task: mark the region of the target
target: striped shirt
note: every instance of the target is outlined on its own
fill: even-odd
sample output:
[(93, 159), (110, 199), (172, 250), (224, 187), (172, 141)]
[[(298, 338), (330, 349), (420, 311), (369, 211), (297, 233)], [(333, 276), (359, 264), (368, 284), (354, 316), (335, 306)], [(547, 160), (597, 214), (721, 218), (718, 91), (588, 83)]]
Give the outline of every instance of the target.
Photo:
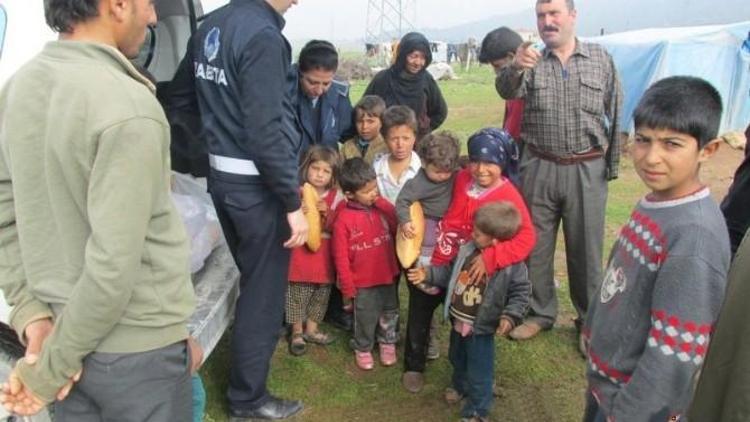
[(565, 66), (551, 50), (545, 48), (536, 67), (520, 75), (510, 66), (504, 67), (496, 80), (496, 89), (504, 99), (525, 98), (524, 116), (521, 127), (521, 140), (546, 153), (560, 157), (570, 157), (577, 153), (589, 150), (593, 147), (600, 147), (606, 150), (608, 179), (617, 178), (620, 155), (620, 143), (617, 136), (622, 107), (622, 92), (620, 82), (612, 58), (600, 45), (576, 41), (576, 48)]

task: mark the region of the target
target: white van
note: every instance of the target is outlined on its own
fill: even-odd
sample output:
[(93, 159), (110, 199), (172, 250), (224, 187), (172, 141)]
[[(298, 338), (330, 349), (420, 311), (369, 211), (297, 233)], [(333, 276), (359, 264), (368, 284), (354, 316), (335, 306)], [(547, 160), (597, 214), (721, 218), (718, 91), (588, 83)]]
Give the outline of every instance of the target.
[[(190, 331), (202, 346), (207, 358), (232, 320), (237, 293), (239, 274), (223, 239), (207, 259), (202, 269), (192, 275), (198, 301), (196, 310), (189, 324)], [(228, 2), (227, 0), (154, 0), (159, 23), (148, 31), (148, 35), (140, 54), (135, 62), (149, 71), (157, 81), (157, 87), (171, 80), (185, 51), (188, 40), (204, 15), (204, 4), (208, 12)], [(43, 0), (0, 0), (0, 87), (26, 62), (39, 52), (46, 42), (57, 39), (57, 35), (47, 27), (44, 17)], [(7, 325), (9, 309), (0, 292), (0, 381), (5, 381), (13, 361), (24, 352), (15, 335)], [(0, 405), (0, 422), (15, 421), (14, 417), (6, 414)], [(50, 416), (45, 414), (29, 419), (38, 422), (50, 420)]]
[[(189, 37), (203, 15), (203, 9), (201, 0), (195, 0), (191, 3), (186, 0), (154, 0), (159, 21), (155, 28), (151, 28), (138, 63), (143, 65), (161, 82), (170, 81), (183, 54)], [(56, 34), (45, 24), (43, 1), (15, 0), (0, 0), (0, 87), (24, 63), (40, 51), (46, 42), (58, 38)], [(228, 0), (203, 1), (208, 5), (208, 9), (212, 10)]]

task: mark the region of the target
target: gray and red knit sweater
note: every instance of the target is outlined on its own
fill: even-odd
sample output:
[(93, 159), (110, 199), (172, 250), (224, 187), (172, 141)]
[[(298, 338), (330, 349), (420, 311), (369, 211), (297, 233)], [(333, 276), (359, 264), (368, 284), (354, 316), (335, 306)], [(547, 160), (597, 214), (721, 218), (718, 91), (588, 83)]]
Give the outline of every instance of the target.
[(587, 320), (583, 331), (588, 340), (589, 355), (587, 373), (589, 388), (609, 421), (638, 422), (678, 420), (685, 411), (692, 392), (693, 378), (703, 361), (714, 324), (723, 300), (730, 257), (729, 243), (725, 223), (719, 208), (705, 188), (687, 197), (671, 201), (657, 202), (645, 198), (639, 202), (613, 246), (605, 276), (600, 288), (592, 297)]

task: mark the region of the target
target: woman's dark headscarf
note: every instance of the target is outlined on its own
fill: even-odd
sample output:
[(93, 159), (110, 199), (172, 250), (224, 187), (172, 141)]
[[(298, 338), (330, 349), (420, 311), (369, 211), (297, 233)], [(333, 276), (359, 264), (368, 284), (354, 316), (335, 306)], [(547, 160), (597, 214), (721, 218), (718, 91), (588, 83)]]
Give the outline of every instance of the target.
[[(426, 69), (432, 62), (432, 55), (429, 42), (425, 36), (420, 33), (415, 32), (411, 32), (404, 35), (399, 43), (398, 50), (398, 55), (396, 61), (390, 68), (391, 76), (390, 81), (392, 93), (396, 98), (398, 104), (407, 106), (412, 109), (419, 120), (421, 116), (425, 114), (426, 99), (425, 94), (429, 76)], [(421, 51), (425, 56), (425, 66), (416, 74), (410, 74), (406, 68), (406, 56), (415, 51)]]

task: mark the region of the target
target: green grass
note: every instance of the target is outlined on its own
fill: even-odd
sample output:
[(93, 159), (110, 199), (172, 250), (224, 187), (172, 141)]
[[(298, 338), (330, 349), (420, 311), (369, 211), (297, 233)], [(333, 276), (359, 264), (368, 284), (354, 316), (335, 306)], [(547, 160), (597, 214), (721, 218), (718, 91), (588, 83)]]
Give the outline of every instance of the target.
[[(304, 399), (306, 409), (295, 421), (428, 421), (432, 422), (457, 420), (459, 407), (446, 405), (442, 400), (442, 390), (449, 384), (451, 369), (446, 357), (447, 352), (448, 327), (444, 324), (441, 335), (442, 358), (427, 365), (425, 390), (417, 396), (406, 392), (400, 385), (401, 361), (395, 369), (378, 367), (367, 374), (357, 369), (345, 335), (329, 327), (323, 327), (338, 336), (337, 341), (327, 348), (309, 346), (307, 355), (298, 358), (289, 356), (284, 342), (280, 342), (273, 359), (269, 387), (272, 392), (283, 397)], [(582, 413), (585, 383), (584, 362), (576, 350), (575, 330), (572, 326), (573, 311), (569, 300), (562, 242), (558, 240), (556, 273), (561, 282), (558, 292), (561, 307), (558, 327), (529, 342), (514, 342), (503, 339), (497, 340), (496, 378), (504, 394), (494, 402), (493, 419), (518, 422), (547, 420), (564, 421), (579, 421)], [(458, 70), (459, 80), (440, 82), (440, 86), (449, 106), (449, 116), (442, 128), (455, 132), (464, 143), (471, 133), (484, 126), (498, 126), (502, 123), (503, 103), (495, 92), (491, 68), (484, 66), (465, 72)], [(610, 184), (605, 245), (605, 258), (620, 225), (627, 219), (635, 202), (645, 191), (624, 157), (620, 179)], [(208, 396), (206, 421), (226, 421), (225, 393), (227, 385), (228, 363), (228, 343), (226, 335), (201, 370)], [(367, 82), (354, 82), (350, 96), (354, 104), (359, 99)], [(402, 323), (406, 316), (406, 292), (402, 282)], [(399, 359), (403, 350), (399, 345)]]

